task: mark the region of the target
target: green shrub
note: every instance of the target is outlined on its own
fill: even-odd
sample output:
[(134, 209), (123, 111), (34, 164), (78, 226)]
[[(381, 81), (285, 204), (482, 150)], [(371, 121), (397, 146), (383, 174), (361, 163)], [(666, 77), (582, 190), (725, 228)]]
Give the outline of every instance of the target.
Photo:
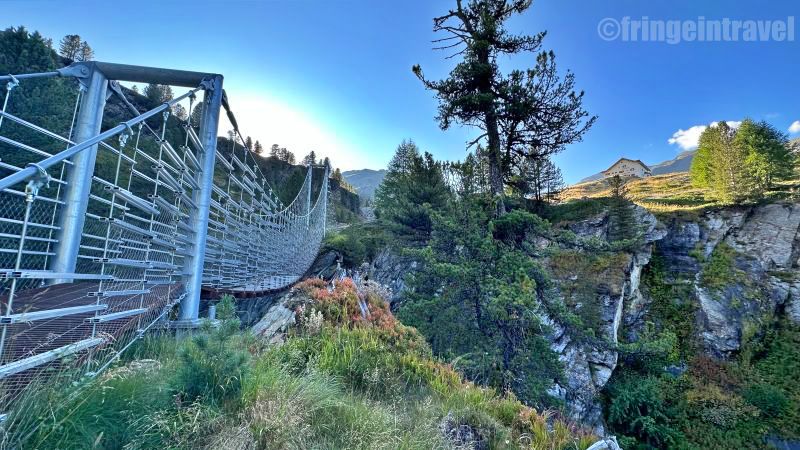
[(519, 245), (532, 235), (537, 236), (547, 235), (550, 230), (550, 223), (537, 215), (518, 209), (512, 211), (505, 215), (492, 221), (490, 225), (490, 229), (495, 239), (503, 241), (512, 245)]
[(385, 230), (381, 227), (374, 224), (356, 224), (337, 232), (333, 232), (327, 236), (324, 241), (324, 249), (336, 251), (342, 255), (344, 265), (350, 267), (356, 267), (365, 261), (374, 259), (378, 252), (389, 244), (390, 240)]
[(216, 329), (208, 322), (204, 323), (200, 332), (188, 339), (180, 349), (178, 355), (180, 361), (175, 378), (175, 389), (181, 394), (182, 400), (191, 402), (200, 399), (204, 399), (217, 403), (237, 400), (242, 381), (247, 372), (249, 355), (244, 349), (242, 337), (239, 333), (240, 322), (236, 316), (232, 297), (225, 295), (217, 306), (219, 323)]
[(614, 431), (630, 437), (634, 437), (639, 442), (657, 448), (678, 447), (684, 443), (685, 439), (677, 426), (677, 417), (678, 410), (674, 402), (672, 381), (667, 378), (656, 376), (643, 377), (630, 374), (624, 374), (608, 385), (607, 392), (611, 398), (608, 408), (607, 421)]
[(716, 247), (703, 267), (700, 280), (703, 285), (711, 289), (718, 290), (723, 288), (734, 282), (736, 278), (737, 270), (734, 265), (736, 253), (734, 249), (724, 242), (720, 242)]
[(771, 385), (763, 383), (759, 383), (748, 387), (743, 391), (743, 396), (747, 402), (756, 407), (764, 414), (768, 416), (778, 416), (788, 407), (789, 403), (788, 399), (781, 389)]

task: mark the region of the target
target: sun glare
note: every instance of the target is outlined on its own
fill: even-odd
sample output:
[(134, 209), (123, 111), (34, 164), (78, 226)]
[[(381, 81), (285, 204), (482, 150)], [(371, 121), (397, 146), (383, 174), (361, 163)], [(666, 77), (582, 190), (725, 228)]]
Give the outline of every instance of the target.
[[(319, 122), (306, 113), (275, 99), (256, 94), (244, 95), (236, 95), (236, 103), (231, 105), (243, 134), (261, 142), (267, 153), (273, 143), (289, 149), (299, 159), (313, 150), (319, 158), (329, 157), (336, 167), (344, 169), (356, 168), (359, 159), (353, 146), (347, 145), (336, 135), (322, 126)], [(227, 119), (220, 122), (220, 135), (225, 135), (232, 127)]]

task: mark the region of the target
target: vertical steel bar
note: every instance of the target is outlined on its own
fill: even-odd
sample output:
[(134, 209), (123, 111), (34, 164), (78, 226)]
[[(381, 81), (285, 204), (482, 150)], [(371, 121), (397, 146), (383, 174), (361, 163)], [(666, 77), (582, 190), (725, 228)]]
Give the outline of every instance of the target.
[[(95, 144), (76, 154), (73, 159), (73, 166), (68, 169), (67, 184), (64, 195), (64, 205), (60, 222), (61, 229), (58, 235), (58, 243), (54, 250), (56, 254), (51, 264), (51, 270), (61, 273), (71, 273), (75, 271), (80, 242), (86, 215), (95, 162), (99, 144)], [(87, 92), (82, 99), (75, 132), (75, 142), (82, 142), (100, 134), (104, 107), (107, 96), (107, 78), (98, 70), (94, 70), (92, 74)], [(70, 283), (71, 279), (53, 279), (49, 284)]]
[(179, 319), (179, 325), (192, 326), (196, 324), (199, 318), (199, 309), (206, 245), (212, 191), (219, 120), (222, 97), (222, 88), (223, 78), (220, 74), (209, 80), (210, 88), (205, 91), (204, 98), (205, 105), (200, 130), (200, 138), (204, 152), (201, 159), (202, 171), (198, 172), (196, 182), (201, 187), (193, 192), (193, 199), (197, 206), (192, 212), (190, 219), (191, 226), (195, 233), (194, 243), (191, 257), (185, 258), (184, 271), (188, 276), (185, 285), (187, 293), (180, 306)]
[(327, 217), (327, 207), (329, 192), (329, 186), (330, 166), (327, 164), (325, 164), (325, 168), (322, 188), (324, 191), (321, 190), (320, 195), (324, 195), (323, 199), (322, 212), (322, 236), (324, 237), (326, 233)]
[(309, 178), (308, 182), (309, 184), (306, 201), (306, 227), (308, 228), (310, 224), (310, 217), (312, 205), (311, 203), (313, 184), (313, 167), (310, 163), (308, 166), (308, 178)]

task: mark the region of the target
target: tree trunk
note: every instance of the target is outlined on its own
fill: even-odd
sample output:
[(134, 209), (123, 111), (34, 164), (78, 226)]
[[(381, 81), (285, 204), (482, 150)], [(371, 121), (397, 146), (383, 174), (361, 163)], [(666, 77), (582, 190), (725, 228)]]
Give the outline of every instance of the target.
[(502, 158), (500, 146), (500, 141), (497, 118), (494, 109), (493, 104), (488, 112), (486, 112), (485, 117), (487, 130), (488, 144), (487, 154), (489, 163), (489, 182), (491, 193), (497, 202), (497, 215), (500, 216), (506, 213), (503, 198), (503, 193), (504, 189), (502, 167)]

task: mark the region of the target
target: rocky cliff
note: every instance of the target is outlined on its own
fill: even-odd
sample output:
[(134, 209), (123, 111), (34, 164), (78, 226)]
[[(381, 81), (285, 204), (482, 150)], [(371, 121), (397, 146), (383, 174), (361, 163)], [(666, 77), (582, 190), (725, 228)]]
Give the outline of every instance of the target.
[[(656, 253), (664, 265), (671, 282), (687, 284), (687, 301), (695, 304), (694, 337), (707, 355), (720, 359), (729, 358), (741, 348), (743, 342), (765, 332), (782, 315), (800, 324), (800, 203), (723, 209), (707, 212), (697, 217), (656, 218), (643, 209), (637, 209), (637, 218), (644, 231), (643, 243), (622, 259), (623, 270), (599, 277), (595, 285), (601, 326), (596, 340), (580, 340), (553, 319), (549, 321), (553, 329), (552, 346), (564, 364), (566, 382), (555, 386), (550, 393), (564, 400), (573, 418), (594, 427), (597, 432), (603, 433), (602, 411), (599, 396), (617, 365), (619, 355), (615, 346), (623, 337), (636, 342), (652, 300), (646, 290), (640, 289), (641, 274)], [(568, 227), (580, 237), (606, 238), (608, 230), (608, 215), (604, 213)]]
[[(637, 206), (634, 213), (643, 238), (634, 247), (623, 250), (598, 252), (564, 244), (551, 239), (537, 238), (536, 244), (543, 252), (542, 262), (552, 271), (557, 298), (572, 310), (589, 317), (590, 330), (576, 330), (541, 311), (542, 320), (552, 328), (551, 346), (563, 363), (565, 374), (563, 382), (554, 385), (550, 393), (563, 401), (572, 418), (592, 427), (600, 434), (604, 434), (603, 413), (600, 395), (617, 367), (620, 358), (619, 344), (637, 341), (648, 320), (653, 299), (649, 287), (643, 285), (643, 274), (657, 258), (668, 283), (679, 285), (682, 298), (675, 301), (689, 303), (695, 317), (690, 318), (692, 338), (703, 353), (718, 359), (727, 359), (736, 354), (744, 342), (763, 333), (783, 316), (800, 324), (800, 203), (776, 203), (757, 206), (716, 209), (697, 215), (656, 216)], [(371, 279), (391, 288), (393, 301), (398, 300), (405, 285), (404, 278), (418, 266), (413, 260), (385, 250), (377, 256), (368, 269)], [(587, 219), (563, 225), (581, 241), (607, 242), (610, 220), (607, 211)]]

